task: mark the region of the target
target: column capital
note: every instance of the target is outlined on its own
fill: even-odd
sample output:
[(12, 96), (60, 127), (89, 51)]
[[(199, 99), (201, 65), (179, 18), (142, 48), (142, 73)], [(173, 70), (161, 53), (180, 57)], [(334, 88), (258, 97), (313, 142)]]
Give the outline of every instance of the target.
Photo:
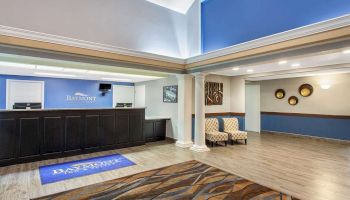
[(209, 73), (200, 72), (199, 72), (192, 73), (193, 77), (194, 75), (196, 79), (199, 78), (205, 78), (205, 76)]
[(189, 74), (176, 74), (177, 79), (180, 80), (192, 79), (193, 77), (193, 75)]

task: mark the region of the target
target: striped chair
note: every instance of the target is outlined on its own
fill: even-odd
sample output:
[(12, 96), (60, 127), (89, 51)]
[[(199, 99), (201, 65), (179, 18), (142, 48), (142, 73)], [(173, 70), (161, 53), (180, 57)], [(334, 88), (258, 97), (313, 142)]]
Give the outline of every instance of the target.
[(247, 143), (247, 132), (239, 130), (239, 126), (238, 119), (236, 118), (223, 118), (224, 126), (224, 132), (228, 133), (229, 137), (229, 138), (232, 142), (233, 145), (234, 141), (235, 140), (244, 140), (246, 145)]
[(224, 142), (226, 147), (228, 139), (228, 134), (223, 132), (220, 132), (219, 129), (219, 124), (218, 119), (214, 118), (206, 118), (205, 123), (205, 136), (207, 141), (211, 142), (212, 148), (214, 145), (214, 143), (223, 142)]

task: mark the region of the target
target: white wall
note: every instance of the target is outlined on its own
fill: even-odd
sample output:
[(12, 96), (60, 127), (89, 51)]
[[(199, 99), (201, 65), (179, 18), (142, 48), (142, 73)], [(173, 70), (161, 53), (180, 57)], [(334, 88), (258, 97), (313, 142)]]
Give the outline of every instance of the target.
[[(263, 81), (260, 82), (261, 88), (261, 111), (274, 112), (289, 112), (296, 113), (319, 114), (342, 115), (350, 115), (350, 105), (349, 101), (350, 97), (349, 89), (350, 85), (350, 74), (343, 74), (339, 75), (320, 76), (297, 78)], [(309, 97), (303, 97), (299, 95), (298, 90), (299, 86), (305, 83), (308, 83), (312, 85), (314, 89), (313, 94)], [(275, 90), (281, 88), (286, 91), (286, 97), (281, 100), (275, 98), (274, 96)], [(289, 97), (293, 95), (299, 97), (299, 103), (295, 106), (290, 106), (287, 101)], [(320, 83), (324, 80), (329, 80), (332, 86), (327, 90), (320, 89)]]
[(146, 105), (146, 101), (145, 103), (146, 97), (145, 91), (146, 93), (145, 89), (145, 85), (136, 85), (135, 88), (135, 107), (145, 107)]
[[(2, 25), (34, 31), (73, 38), (88, 41), (111, 45), (118, 47), (176, 57), (187, 57), (188, 50), (187, 35), (187, 28), (188, 20), (193, 21), (193, 18), (188, 18), (184, 15), (159, 6), (143, 0), (69, 0), (31, 0), (30, 2), (25, 0), (2, 0), (0, 8), (0, 25)], [(192, 16), (196, 10), (192, 9), (187, 14)]]
[(247, 84), (245, 88), (245, 114), (246, 112), (245, 119), (245, 129), (249, 131), (260, 132), (261, 127), (260, 123), (261, 119), (260, 114), (261, 116), (260, 105), (260, 85), (256, 84), (257, 85), (251, 84)]
[(167, 135), (165, 136), (172, 138), (177, 139), (177, 123), (178, 115), (177, 117), (178, 110), (177, 103), (163, 103), (163, 86), (177, 85), (177, 79), (175, 76), (171, 76), (171, 77), (163, 79), (153, 81), (149, 81), (140, 83), (136, 83), (136, 87), (140, 85), (145, 85), (145, 101), (146, 109), (145, 111), (146, 117), (155, 117), (159, 116), (164, 117), (170, 117), (172, 122), (167, 124)]

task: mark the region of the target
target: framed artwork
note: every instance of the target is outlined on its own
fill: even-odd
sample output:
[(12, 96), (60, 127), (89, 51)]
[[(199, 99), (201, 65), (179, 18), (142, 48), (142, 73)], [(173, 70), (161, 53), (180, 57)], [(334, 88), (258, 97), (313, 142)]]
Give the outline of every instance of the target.
[(168, 103), (177, 103), (178, 99), (178, 86), (176, 85), (172, 85), (174, 86), (164, 86), (163, 89), (163, 102)]
[(223, 103), (223, 83), (211, 82), (206, 82), (205, 85), (205, 104), (208, 105), (222, 105)]

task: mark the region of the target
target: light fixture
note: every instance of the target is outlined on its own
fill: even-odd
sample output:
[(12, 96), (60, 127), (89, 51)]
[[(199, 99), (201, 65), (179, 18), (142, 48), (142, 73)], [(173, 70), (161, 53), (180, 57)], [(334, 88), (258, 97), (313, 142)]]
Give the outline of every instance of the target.
[(326, 89), (325, 90), (330, 88), (331, 86), (331, 82), (328, 80), (322, 80), (320, 84), (320, 86), (322, 89)]
[(252, 69), (248, 69), (247, 72), (250, 73), (251, 73), (255, 71)]
[(62, 67), (58, 67), (48, 66), (37, 65), (36, 68), (36, 69), (46, 71), (54, 71), (58, 72), (59, 71), (63, 71), (63, 68)]
[(350, 54), (350, 49), (346, 49), (348, 50), (344, 50), (343, 53), (346, 54)]
[(68, 68), (64, 68), (63, 70), (64, 72), (79, 73), (84, 73), (88, 72), (88, 70), (78, 69)]
[(241, 68), (238, 67), (234, 67), (233, 69), (232, 67), (232, 70), (237, 71)]
[(100, 79), (102, 80), (111, 81), (115, 81), (128, 82), (132, 82), (132, 80), (130, 79), (114, 78), (112, 77), (104, 77)]
[(55, 73), (38, 72), (36, 72), (33, 74), (45, 76), (61, 77), (76, 77), (76, 75), (67, 74)]
[(294, 67), (299, 67), (301, 65), (299, 63), (295, 63), (290, 66)]
[(0, 61), (0, 66), (9, 67), (17, 68), (30, 69), (35, 69), (35, 65), (29, 64), (18, 63), (8, 62)]
[(278, 62), (279, 65), (283, 65), (287, 63), (287, 61), (286, 60), (282, 60)]
[(102, 71), (88, 70), (87, 72), (88, 74), (103, 75), (109, 75), (112, 73), (108, 72)]

